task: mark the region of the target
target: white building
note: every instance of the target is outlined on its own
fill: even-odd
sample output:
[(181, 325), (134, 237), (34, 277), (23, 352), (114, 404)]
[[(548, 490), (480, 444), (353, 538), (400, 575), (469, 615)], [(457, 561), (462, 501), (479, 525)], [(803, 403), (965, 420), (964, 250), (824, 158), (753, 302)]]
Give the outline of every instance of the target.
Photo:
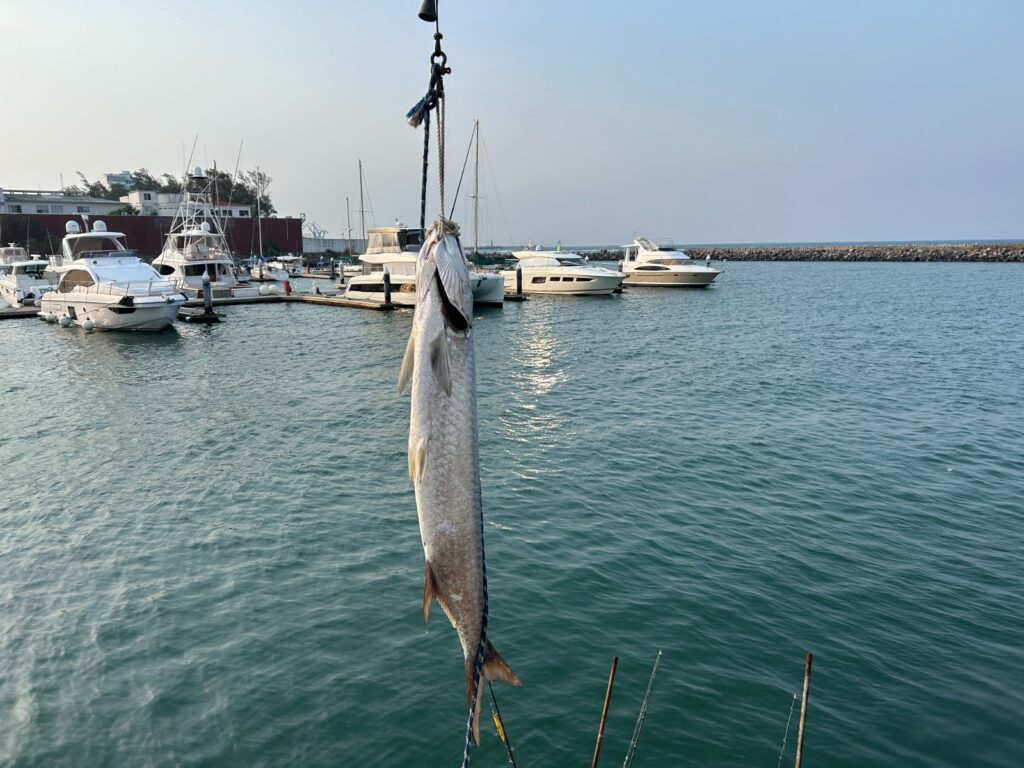
[(330, 251), (334, 253), (347, 253), (357, 255), (365, 253), (366, 249), (366, 240), (356, 238), (352, 239), (340, 238), (308, 237), (303, 237), (303, 254), (320, 254)]
[(74, 214), (106, 215), (124, 206), (122, 202), (82, 195), (66, 194), (60, 191), (6, 190), (0, 187), (0, 213), (37, 215), (42, 214), (55, 214), (59, 215)]
[(134, 181), (131, 172), (126, 170), (119, 173), (106, 173), (101, 175), (99, 179), (100, 183), (107, 187), (108, 189), (112, 189), (115, 184), (127, 189), (132, 189), (134, 186)]
[[(129, 194), (120, 198), (120, 204), (129, 204), (138, 209), (140, 215), (149, 216), (163, 216), (172, 217), (176, 215), (181, 204), (182, 195), (178, 193), (169, 193), (139, 190), (132, 190)], [(215, 213), (222, 218), (250, 218), (253, 214), (251, 206), (247, 204), (216, 202), (214, 208)]]

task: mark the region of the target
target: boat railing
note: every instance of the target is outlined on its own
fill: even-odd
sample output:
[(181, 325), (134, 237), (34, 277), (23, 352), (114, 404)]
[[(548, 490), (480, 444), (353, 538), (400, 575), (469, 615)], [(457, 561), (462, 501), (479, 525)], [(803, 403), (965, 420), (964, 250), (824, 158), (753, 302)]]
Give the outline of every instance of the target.
[(171, 295), (179, 292), (178, 288), (170, 280), (154, 280), (150, 281), (138, 281), (103, 283), (95, 284), (91, 286), (75, 286), (84, 288), (86, 292), (104, 295), (119, 296), (131, 295), (136, 296)]
[(133, 257), (138, 258), (138, 251), (127, 249), (122, 250), (94, 250), (78, 252), (73, 256), (77, 259), (103, 258), (112, 257), (122, 258), (123, 257)]

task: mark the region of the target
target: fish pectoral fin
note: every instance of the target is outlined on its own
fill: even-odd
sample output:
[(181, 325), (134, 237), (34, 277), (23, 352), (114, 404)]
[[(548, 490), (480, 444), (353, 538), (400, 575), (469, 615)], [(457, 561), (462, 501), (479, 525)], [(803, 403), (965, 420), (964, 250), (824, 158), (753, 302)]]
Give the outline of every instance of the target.
[(424, 436), (417, 439), (410, 435), (408, 451), (409, 476), (413, 482), (422, 481), (424, 477), (428, 442), (430, 436)]
[(425, 563), (424, 592), (423, 599), (423, 620), (426, 625), (429, 617), (429, 612), (432, 599), (439, 595), (440, 591), (432, 571), (430, 562), (428, 559)]
[(483, 666), (483, 673), (487, 680), (503, 682), (517, 687), (522, 685), (521, 681), (515, 673), (495, 650), (492, 645), (488, 641), (486, 649)]
[(399, 374), (397, 386), (399, 394), (403, 392), (411, 379), (413, 373), (415, 356), (414, 351), (415, 346), (414, 339), (414, 334), (410, 333)]
[(446, 331), (442, 329), (438, 336), (431, 343), (429, 349), (431, 367), (438, 381), (449, 397), (451, 395), (452, 385), (450, 369), (449, 354)]

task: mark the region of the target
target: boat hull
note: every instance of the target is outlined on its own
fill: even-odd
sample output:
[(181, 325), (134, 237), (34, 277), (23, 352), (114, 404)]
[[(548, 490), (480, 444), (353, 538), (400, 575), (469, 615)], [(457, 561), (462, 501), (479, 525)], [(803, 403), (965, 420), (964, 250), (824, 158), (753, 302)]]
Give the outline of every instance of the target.
[(649, 272), (635, 272), (627, 273), (622, 285), (633, 286), (670, 287), (708, 287), (720, 274), (719, 270), (681, 271)]
[(158, 331), (173, 323), (184, 300), (180, 294), (169, 300), (163, 297), (136, 298), (133, 306), (125, 306), (111, 302), (109, 296), (97, 300), (79, 296), (64, 298), (58, 295), (47, 294), (40, 303), (40, 317), (51, 313), (57, 317), (68, 315), (73, 325), (83, 326), (87, 320), (92, 322), (95, 330)]
[[(547, 275), (532, 275), (529, 270), (523, 270), (522, 285), (522, 293), (527, 294), (573, 295), (610, 295), (622, 284), (621, 274), (611, 273), (605, 276), (590, 275), (570, 277), (557, 276), (553, 279)], [(501, 273), (504, 278), (505, 290), (510, 293), (516, 292), (516, 273), (513, 269)]]
[[(504, 301), (504, 281), (497, 275), (479, 273), (470, 275), (474, 306), (483, 305), (502, 305)], [(382, 280), (379, 272), (368, 276), (362, 275), (351, 278), (345, 284), (344, 295), (346, 299), (381, 303), (386, 303)], [(396, 306), (416, 307), (416, 287), (414, 275), (391, 275), (391, 303)]]

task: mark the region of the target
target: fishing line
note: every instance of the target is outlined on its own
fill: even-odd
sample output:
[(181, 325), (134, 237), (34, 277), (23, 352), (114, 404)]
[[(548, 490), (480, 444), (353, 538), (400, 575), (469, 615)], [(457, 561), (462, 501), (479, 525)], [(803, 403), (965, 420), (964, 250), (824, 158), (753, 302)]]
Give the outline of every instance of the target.
[(791, 703), (791, 706), (784, 736), (778, 759), (778, 768), (781, 768), (782, 761), (787, 741), (794, 709), (798, 694), (794, 693)]

